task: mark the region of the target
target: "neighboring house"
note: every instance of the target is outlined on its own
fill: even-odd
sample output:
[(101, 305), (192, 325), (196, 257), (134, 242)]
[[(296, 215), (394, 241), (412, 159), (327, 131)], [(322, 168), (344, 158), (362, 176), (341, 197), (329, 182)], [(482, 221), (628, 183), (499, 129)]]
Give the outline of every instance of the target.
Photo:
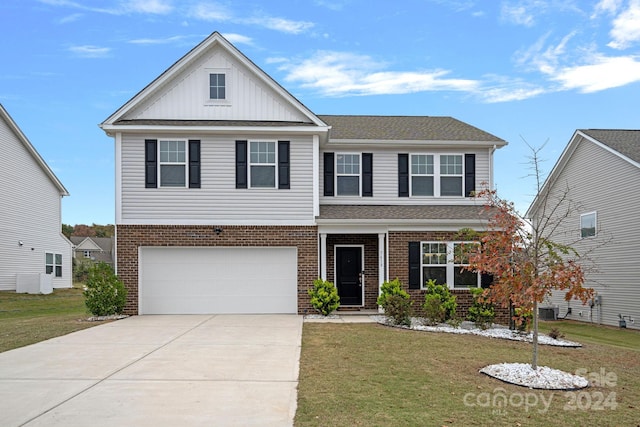
[(113, 254), (114, 238), (108, 237), (89, 237), (71, 236), (70, 239), (74, 246), (73, 252), (73, 256), (77, 261), (88, 260), (95, 262), (103, 262), (113, 266), (114, 260)]
[[(640, 250), (637, 245), (640, 240), (640, 228), (636, 223), (640, 206), (640, 194), (637, 190), (640, 186), (640, 130), (602, 130), (587, 129), (576, 131), (546, 180), (541, 193), (555, 195), (566, 193), (570, 215), (553, 236), (554, 241), (572, 245), (578, 252), (588, 257), (585, 286), (592, 287), (598, 294), (588, 305), (582, 305), (580, 301), (564, 301), (564, 292), (554, 292), (550, 302), (552, 306), (557, 307), (560, 317), (615, 326), (623, 319), (629, 328), (640, 328)], [(526, 213), (530, 218), (541, 217), (543, 197), (538, 196)]]
[(63, 196), (69, 196), (68, 192), (1, 104), (0, 106), (0, 145), (2, 152), (0, 159), (0, 184), (3, 195), (3, 201), (0, 205), (0, 290), (47, 290), (72, 286), (71, 263), (71, 242), (61, 234), (61, 200)]
[(447, 282), (468, 305), (468, 286), (480, 286), (480, 275), (459, 272), (459, 266), (449, 262), (459, 228), (483, 228), (486, 223), (480, 204), (471, 195), (483, 185), (493, 185), (493, 152), (507, 142), (451, 117), (356, 116), (316, 115), (216, 32), (199, 44), (103, 122), (100, 127), (116, 141), (116, 271), (129, 290), (128, 313), (305, 313), (312, 310), (307, 292), (318, 276), (336, 283), (342, 306), (374, 310), (381, 282), (398, 277), (416, 298), (422, 299), (424, 281), (430, 277)]

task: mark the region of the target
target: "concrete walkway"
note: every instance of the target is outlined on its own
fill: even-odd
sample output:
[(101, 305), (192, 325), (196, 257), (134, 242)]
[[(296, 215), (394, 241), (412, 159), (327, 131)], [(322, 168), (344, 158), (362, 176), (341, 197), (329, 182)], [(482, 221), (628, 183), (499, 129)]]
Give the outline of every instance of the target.
[(294, 315), (204, 315), (174, 316), (136, 316), (99, 326), (0, 354), (0, 426), (54, 427), (185, 426), (291, 426), (295, 415), (303, 317)]

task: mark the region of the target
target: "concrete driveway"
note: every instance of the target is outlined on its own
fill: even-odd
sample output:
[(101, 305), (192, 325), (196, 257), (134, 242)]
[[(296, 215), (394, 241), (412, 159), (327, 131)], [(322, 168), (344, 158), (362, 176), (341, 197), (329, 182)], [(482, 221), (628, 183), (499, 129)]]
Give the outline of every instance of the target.
[(173, 315), (168, 316), (136, 316), (99, 326), (0, 354), (0, 426), (96, 427), (141, 426), (291, 426), (295, 413), (303, 317), (294, 315)]

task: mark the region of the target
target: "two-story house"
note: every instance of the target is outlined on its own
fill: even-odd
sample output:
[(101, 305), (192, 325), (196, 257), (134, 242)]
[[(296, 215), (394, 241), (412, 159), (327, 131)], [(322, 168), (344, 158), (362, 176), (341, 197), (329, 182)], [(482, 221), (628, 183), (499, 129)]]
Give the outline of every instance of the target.
[[(640, 207), (640, 196), (636, 191), (640, 183), (640, 130), (602, 129), (578, 129), (574, 134), (547, 178), (540, 194), (533, 202), (526, 215), (539, 221), (549, 217), (555, 212), (561, 212), (566, 216), (554, 229), (552, 240), (571, 246), (584, 257), (585, 285), (596, 290), (596, 297), (585, 306), (578, 300), (565, 301), (565, 291), (554, 291), (548, 302), (562, 318), (615, 326), (624, 325), (629, 328), (640, 328), (640, 253), (637, 243), (640, 238), (640, 228), (635, 225)], [(564, 200), (560, 208), (556, 209), (556, 200)], [(552, 203), (545, 203), (548, 198)]]
[(398, 277), (418, 299), (425, 281), (432, 277), (465, 294), (467, 287), (480, 285), (480, 275), (464, 272), (451, 259), (459, 228), (483, 228), (482, 205), (470, 196), (483, 185), (492, 185), (493, 152), (507, 142), (451, 117), (351, 116), (315, 115), (216, 31), (174, 64), (102, 123), (101, 128), (116, 141), (116, 268), (129, 291), (127, 313), (304, 313), (311, 310), (307, 291), (318, 276), (336, 283), (342, 306), (373, 309), (382, 281)]
[(70, 194), (2, 105), (0, 105), (0, 147), (2, 151), (0, 158), (0, 184), (4, 199), (0, 205), (0, 290), (15, 290), (19, 292), (48, 293), (54, 288), (70, 288), (72, 284), (71, 263), (71, 243), (62, 233), (61, 198)]

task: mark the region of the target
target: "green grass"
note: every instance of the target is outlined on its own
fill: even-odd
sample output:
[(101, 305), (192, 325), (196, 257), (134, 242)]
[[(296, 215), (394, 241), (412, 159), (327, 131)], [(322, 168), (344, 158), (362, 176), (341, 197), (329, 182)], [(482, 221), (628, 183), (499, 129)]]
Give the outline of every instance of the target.
[(583, 345), (590, 344), (594, 344), (605, 345), (610, 347), (640, 351), (640, 331), (635, 330), (587, 323), (568, 320), (560, 321), (540, 322), (539, 328), (542, 333), (548, 333), (552, 328), (556, 328), (568, 339), (582, 343)]
[[(573, 373), (582, 368), (592, 381), (604, 372), (607, 383), (574, 392), (532, 390), (507, 384), (478, 373), (479, 369), (490, 364), (506, 362), (531, 362), (531, 344), (473, 336), (411, 331), (370, 324), (304, 323), (296, 426), (485, 426), (489, 425), (520, 426), (554, 425), (571, 426), (599, 425), (604, 426), (637, 426), (640, 397), (640, 355), (637, 331), (595, 330), (591, 325), (554, 323), (542, 327), (559, 327), (566, 337), (584, 343), (584, 348), (575, 349), (545, 346), (540, 347), (539, 364)], [(512, 402), (499, 408), (491, 402), (501, 394)], [(547, 411), (543, 400), (550, 403)]]
[(0, 352), (2, 352), (34, 343), (100, 324), (105, 322), (88, 322), (83, 320), (89, 317), (85, 306), (81, 288), (76, 287), (69, 289), (56, 289), (49, 295), (31, 294), (19, 294), (12, 291), (0, 291)]

